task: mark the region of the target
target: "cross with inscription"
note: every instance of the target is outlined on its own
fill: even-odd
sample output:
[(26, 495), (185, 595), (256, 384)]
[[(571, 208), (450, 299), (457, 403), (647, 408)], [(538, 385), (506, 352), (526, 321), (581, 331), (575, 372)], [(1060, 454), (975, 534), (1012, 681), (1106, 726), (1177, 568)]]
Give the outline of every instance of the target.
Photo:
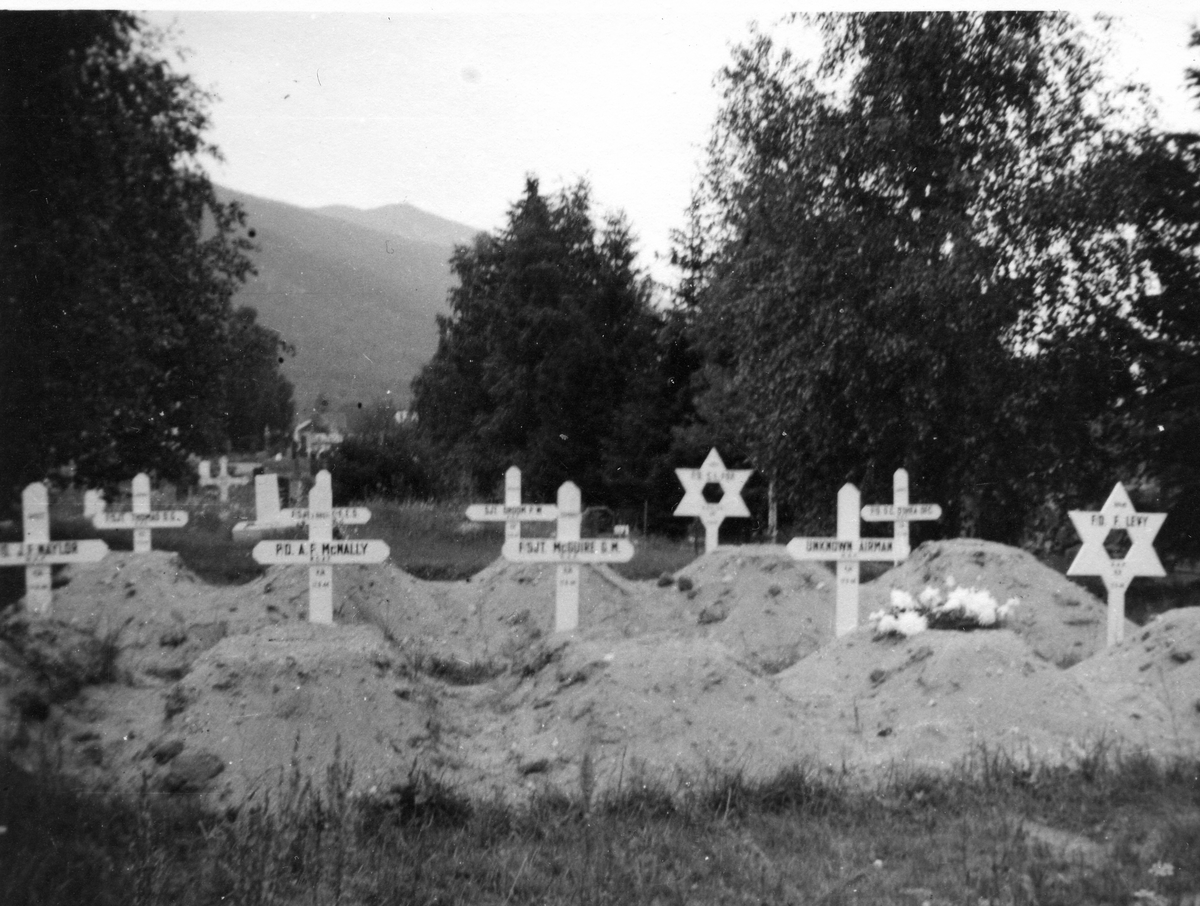
[[(234, 537), (274, 530), (299, 526), (306, 523), (309, 510), (303, 507), (281, 508), (279, 488), (279, 475), (271, 473), (255, 475), (255, 520), (236, 523), (231, 530)], [(366, 524), (370, 518), (370, 511), (362, 507), (333, 507), (331, 511), (334, 524)]]
[[(1106, 586), (1108, 602), (1106, 645), (1110, 647), (1123, 640), (1125, 616), (1125, 591), (1132, 579), (1141, 576), (1161, 577), (1167, 575), (1152, 543), (1165, 520), (1166, 513), (1137, 513), (1123, 485), (1118, 482), (1099, 512), (1069, 511), (1069, 516), (1084, 543), (1068, 568), (1066, 576), (1099, 575)], [(1124, 531), (1131, 543), (1123, 558), (1112, 559), (1104, 545), (1110, 533)]]
[(559, 516), (558, 510), (554, 505), (544, 504), (521, 504), (521, 470), (513, 465), (505, 472), (505, 501), (503, 505), (493, 504), (472, 504), (465, 510), (468, 520), (480, 522), (492, 522), (505, 521), (505, 541), (521, 538), (521, 523), (527, 521), (555, 521)]
[(51, 566), (56, 564), (100, 561), (109, 551), (103, 540), (51, 541), (47, 486), (41, 483), (32, 483), (25, 488), (22, 495), (22, 514), (24, 541), (20, 543), (0, 543), (0, 566), (24, 566), (26, 571), (25, 609), (40, 615), (49, 616), (52, 605), (52, 589)]
[(503, 554), (508, 561), (557, 563), (555, 632), (572, 632), (577, 629), (579, 620), (579, 563), (628, 562), (634, 555), (634, 546), (628, 538), (581, 538), (582, 507), (580, 488), (569, 481), (560, 486), (557, 496), (557, 521), (555, 538), (545, 539), (508, 538), (504, 543)]
[(863, 520), (868, 522), (889, 521), (894, 522), (893, 549), (893, 562), (900, 563), (907, 559), (911, 551), (910, 542), (909, 521), (939, 520), (942, 512), (938, 504), (909, 504), (909, 478), (907, 470), (902, 468), (896, 470), (893, 477), (893, 503), (889, 505), (867, 505), (862, 507), (861, 515)]
[[(682, 517), (698, 517), (705, 528), (705, 553), (718, 549), (719, 526), (728, 517), (749, 517), (750, 513), (740, 493), (754, 470), (735, 470), (727, 469), (717, 450), (713, 447), (699, 469), (675, 469), (676, 473), (685, 491), (684, 496), (672, 515)], [(715, 484), (720, 486), (722, 494), (717, 502), (709, 502), (704, 495), (705, 486)]]
[(806, 537), (793, 538), (787, 545), (787, 551), (794, 559), (808, 561), (837, 561), (835, 634), (840, 637), (854, 630), (858, 622), (860, 571), (859, 563), (863, 561), (889, 561), (893, 560), (894, 540), (886, 538), (860, 538), (861, 494), (853, 484), (846, 483), (839, 491), (837, 502), (837, 534), (836, 538)]
[(93, 525), (100, 530), (133, 530), (133, 553), (147, 553), (151, 551), (151, 529), (180, 528), (188, 523), (188, 512), (180, 510), (166, 510), (152, 511), (151, 506), (151, 486), (149, 476), (145, 473), (140, 473), (132, 480), (132, 512), (116, 512), (105, 509), (92, 516)]
[(261, 541), (252, 548), (252, 556), (257, 562), (271, 564), (308, 564), (310, 577), (309, 622), (333, 624), (332, 566), (339, 564), (380, 563), (389, 557), (390, 550), (386, 542), (379, 540), (363, 541), (357, 540), (337, 541), (333, 539), (333, 513), (331, 476), (329, 470), (320, 470), (309, 494), (309, 506), (305, 514), (309, 535), (308, 540)]

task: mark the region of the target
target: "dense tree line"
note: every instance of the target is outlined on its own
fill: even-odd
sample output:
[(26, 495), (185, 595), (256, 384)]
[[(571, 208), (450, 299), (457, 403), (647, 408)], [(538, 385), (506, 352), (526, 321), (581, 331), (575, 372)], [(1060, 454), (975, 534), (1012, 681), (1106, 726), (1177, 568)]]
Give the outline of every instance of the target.
[(0, 352), (0, 473), (4, 505), (11, 505), (15, 489), (69, 466), (81, 480), (95, 484), (117, 482), (143, 469), (163, 475), (180, 474), (188, 452), (210, 452), (291, 424), (290, 386), (278, 374), (279, 357), (288, 350), (277, 334), (256, 323), (253, 312), (235, 311), (230, 298), (251, 270), (243, 212), (236, 204), (220, 204), (200, 160), (217, 152), (205, 139), (207, 95), (165, 63), (161, 41), (127, 12), (0, 12)]

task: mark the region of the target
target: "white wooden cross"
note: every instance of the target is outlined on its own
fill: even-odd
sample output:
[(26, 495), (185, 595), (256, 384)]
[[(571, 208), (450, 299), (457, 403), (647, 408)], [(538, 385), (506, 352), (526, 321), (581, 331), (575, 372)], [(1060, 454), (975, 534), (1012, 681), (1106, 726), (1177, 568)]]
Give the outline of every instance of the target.
[(93, 525), (99, 530), (133, 530), (133, 553), (147, 553), (151, 551), (151, 529), (180, 528), (188, 523), (188, 512), (180, 510), (169, 510), (151, 511), (151, 486), (149, 476), (145, 473), (140, 473), (132, 480), (132, 512), (117, 512), (103, 510), (92, 517)]
[(24, 566), (26, 571), (25, 609), (41, 615), (49, 615), (52, 604), (51, 565), (56, 564), (100, 561), (109, 551), (103, 540), (51, 541), (49, 535), (49, 517), (48, 494), (44, 483), (32, 483), (25, 488), (22, 495), (23, 543), (0, 543), (0, 566)]
[(909, 522), (939, 519), (942, 513), (940, 506), (936, 504), (909, 504), (909, 476), (907, 470), (902, 468), (896, 470), (893, 477), (893, 503), (889, 505), (867, 505), (862, 507), (861, 515), (863, 520), (868, 522), (887, 521), (894, 522), (893, 562), (900, 563), (907, 559), (911, 552), (910, 541)]
[[(717, 450), (713, 447), (699, 469), (675, 469), (676, 473), (685, 490), (684, 496), (672, 515), (683, 517), (699, 517), (705, 528), (706, 538), (705, 549), (708, 553), (718, 548), (719, 528), (724, 519), (731, 517), (749, 517), (750, 513), (741, 496), (741, 491), (753, 470), (732, 470), (726, 468)], [(703, 495), (704, 487), (710, 483), (719, 484), (722, 490), (721, 500), (710, 504)]]
[(503, 557), (514, 562), (557, 563), (555, 631), (562, 633), (576, 631), (579, 620), (579, 563), (596, 563), (627, 562), (634, 556), (634, 546), (628, 538), (581, 539), (582, 506), (580, 488), (569, 481), (560, 486), (557, 496), (557, 521), (555, 538), (545, 539), (508, 538), (503, 545)]
[[(1106, 587), (1108, 608), (1106, 645), (1112, 647), (1123, 640), (1125, 616), (1125, 591), (1132, 579), (1141, 576), (1161, 577), (1167, 575), (1152, 544), (1165, 519), (1166, 513), (1137, 513), (1123, 485), (1119, 481), (1099, 511), (1069, 511), (1069, 516), (1083, 542), (1082, 546), (1066, 572), (1068, 576), (1100, 575)], [(1132, 544), (1123, 558), (1113, 560), (1103, 546), (1109, 532), (1124, 529)]]
[[(255, 475), (255, 520), (236, 523), (231, 530), (235, 537), (243, 534), (303, 525), (307, 522), (309, 509), (301, 507), (281, 509), (279, 489), (279, 475), (271, 473)], [(333, 520), (337, 524), (366, 524), (370, 518), (370, 511), (362, 507), (332, 507), (331, 511)]]
[(234, 476), (229, 473), (228, 456), (221, 456), (219, 460), (219, 474), (214, 477), (211, 473), (211, 464), (206, 460), (200, 461), (198, 468), (200, 486), (217, 486), (219, 490), (219, 499), (221, 503), (227, 503), (229, 498), (229, 487), (234, 486), (241, 486), (249, 483), (249, 476)]
[(860, 561), (892, 561), (894, 542), (891, 538), (860, 538), (861, 494), (853, 484), (847, 483), (838, 491), (837, 538), (805, 537), (793, 538), (787, 545), (788, 554), (799, 561), (837, 561), (835, 634), (840, 637), (854, 630), (858, 622)]
[(514, 465), (505, 472), (505, 501), (503, 505), (493, 504), (471, 504), (466, 511), (466, 516), (470, 521), (487, 522), (505, 521), (505, 541), (521, 538), (521, 522), (526, 521), (555, 521), (559, 515), (558, 509), (552, 504), (521, 504), (521, 470)]
[(381, 563), (389, 556), (390, 550), (386, 542), (379, 540), (334, 541), (331, 475), (328, 470), (321, 470), (309, 495), (309, 506), (305, 514), (309, 535), (308, 540), (260, 541), (252, 550), (252, 557), (259, 563), (290, 564), (308, 564), (310, 577), (309, 622), (328, 624), (333, 623), (332, 566), (340, 564)]

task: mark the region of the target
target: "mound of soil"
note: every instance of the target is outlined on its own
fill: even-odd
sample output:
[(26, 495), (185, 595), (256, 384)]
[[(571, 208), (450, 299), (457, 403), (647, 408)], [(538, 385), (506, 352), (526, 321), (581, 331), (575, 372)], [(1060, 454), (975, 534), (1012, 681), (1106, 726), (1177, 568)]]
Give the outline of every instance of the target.
[(1122, 728), (1124, 738), (1156, 752), (1195, 754), (1200, 740), (1200, 607), (1167, 611), (1143, 627), (1128, 632), (1122, 645), (1103, 650), (1069, 670), (1069, 674), (1087, 686), (1109, 723)]
[[(1106, 604), (1021, 549), (975, 539), (956, 539), (922, 543), (906, 561), (870, 583), (864, 584), (860, 591), (860, 625), (865, 624), (871, 613), (887, 605), (892, 588), (918, 595), (929, 585), (944, 592), (950, 579), (958, 585), (988, 591), (1001, 605), (1015, 596), (1020, 602), (1005, 626), (1021, 636), (1039, 656), (1065, 669), (1103, 649), (1106, 642)], [(1127, 622), (1127, 632), (1137, 630), (1135, 625)]]
[[(792, 562), (780, 547), (728, 548), (699, 557), (667, 585), (623, 580), (605, 566), (582, 568), (579, 631), (565, 637), (554, 634), (555, 568), (498, 561), (468, 582), (424, 582), (388, 564), (335, 569), (335, 626), (307, 624), (308, 570), (277, 566), (243, 586), (207, 586), (171, 555), (122, 553), (68, 570), (49, 619), (20, 615), (0, 625), (0, 736), (17, 758), (32, 761), (39, 751), (61, 751), (64, 766), (96, 785), (136, 791), (144, 781), (161, 794), (201, 794), (225, 805), (260, 796), (294, 770), (319, 782), (336, 757), (353, 766), (355, 790), (385, 789), (422, 770), (469, 791), (518, 797), (542, 786), (600, 790), (648, 776), (686, 780), (714, 769), (765, 773), (809, 757), (834, 769), (876, 770), (891, 763), (944, 767), (983, 745), (1038, 759), (1071, 758), (1100, 736), (1165, 752), (1200, 747), (1200, 609), (1172, 612), (1144, 628), (1131, 627), (1124, 645), (1103, 651), (1104, 604), (1020, 551), (974, 540), (923, 544), (906, 563), (862, 587), (861, 628), (839, 640), (833, 637), (835, 576), (824, 565)], [(929, 631), (904, 640), (872, 639), (866, 617), (887, 602), (892, 587), (917, 593), (952, 576), (958, 584), (987, 589), (999, 601), (1020, 597), (1014, 620), (1003, 629), (969, 632)]]
[(818, 563), (793, 561), (784, 548), (776, 545), (751, 545), (708, 552), (676, 574), (677, 586), (690, 589), (682, 593), (687, 600), (704, 637), (724, 644), (735, 656), (759, 672), (776, 673), (811, 653), (834, 636), (835, 573)]
[(780, 688), (788, 696), (803, 703), (802, 715), (811, 752), (825, 762), (881, 766), (892, 762), (944, 769), (982, 746), (1051, 761), (1070, 755), (1102, 732), (1095, 720), (1097, 711), (1084, 685), (1037, 655), (1018, 634), (1007, 630), (927, 631), (905, 639), (873, 639), (869, 628), (861, 628), (832, 642), (778, 676)]

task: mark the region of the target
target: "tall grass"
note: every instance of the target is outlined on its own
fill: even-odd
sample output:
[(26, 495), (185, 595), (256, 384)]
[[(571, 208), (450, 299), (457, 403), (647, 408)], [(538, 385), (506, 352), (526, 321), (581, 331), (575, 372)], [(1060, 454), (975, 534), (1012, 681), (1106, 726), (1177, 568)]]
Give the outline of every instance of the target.
[(13, 906), (159, 903), (316, 904), (435, 903), (961, 903), (1062, 904), (1160, 902), (1174, 906), (1200, 891), (1200, 762), (1161, 763), (1139, 753), (1112, 753), (1099, 746), (1068, 767), (1043, 766), (984, 750), (938, 776), (895, 767), (866, 787), (843, 773), (801, 764), (763, 780), (728, 772), (692, 779), (627, 777), (618, 789), (593, 797), (582, 770), (578, 791), (545, 791), (516, 806), (494, 798), (468, 799), (414, 767), (406, 783), (359, 797), (350, 793), (352, 770), (337, 761), (324, 776), (309, 780), (293, 768), (268, 799), (235, 811), (206, 812), (186, 800), (160, 800), (148, 792), (132, 803), (75, 789), (48, 768), (27, 777), (11, 764), (0, 764), (0, 901)]

